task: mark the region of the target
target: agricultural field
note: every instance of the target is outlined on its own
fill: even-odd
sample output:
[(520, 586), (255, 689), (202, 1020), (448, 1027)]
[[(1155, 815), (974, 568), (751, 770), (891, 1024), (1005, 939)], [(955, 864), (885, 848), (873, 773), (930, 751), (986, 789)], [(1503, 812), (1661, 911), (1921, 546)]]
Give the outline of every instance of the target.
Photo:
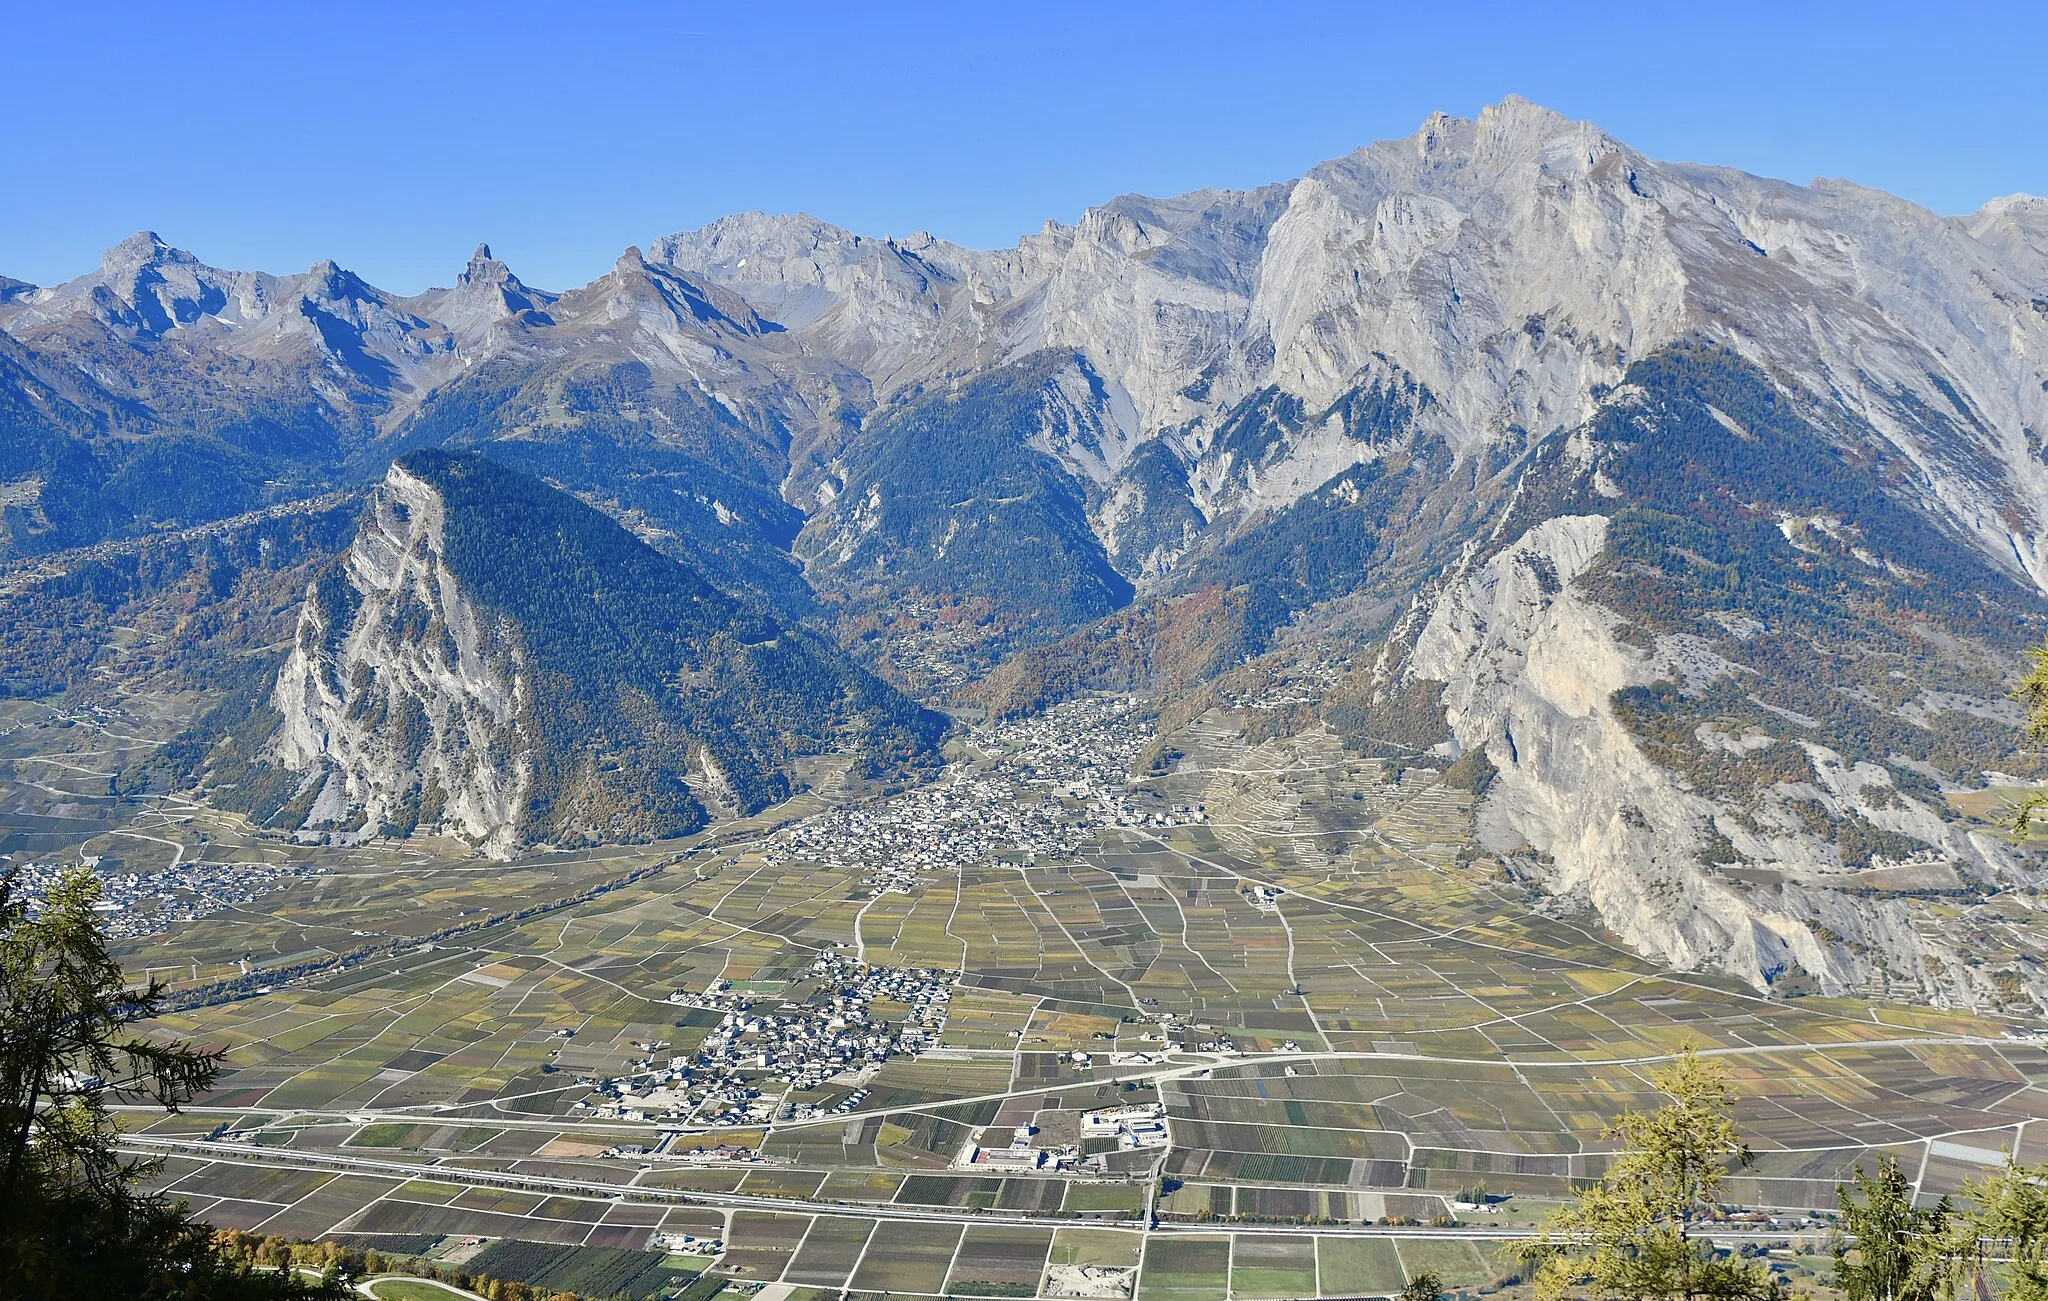
[[(262, 894), (176, 904), (192, 916), (132, 925), (118, 944), (130, 970), (170, 980), (175, 1004), (158, 1029), (227, 1052), (218, 1086), (181, 1114), (124, 1112), (132, 1151), (166, 1160), (158, 1182), (218, 1225), (448, 1252), (474, 1239), (605, 1277), (646, 1255), (749, 1284), (928, 1296), (1096, 1296), (1183, 1301), (1386, 1295), (1422, 1269), (1471, 1289), (1513, 1273), (1512, 1243), (1604, 1165), (1604, 1128), (1624, 1110), (1658, 1105), (1649, 1075), (1682, 1046), (1697, 1046), (1731, 1071), (1752, 1163), (1730, 1174), (1727, 1196), (1769, 1218), (1759, 1234), (1823, 1233), (1838, 1183), (1890, 1152), (1933, 1199), (2004, 1161), (2048, 1159), (2048, 1049), (2034, 1025), (1877, 1001), (1770, 996), (1720, 977), (1658, 969), (1579, 916), (1538, 902), (1473, 847), (1471, 795), (1312, 736), (1250, 744), (1219, 716), (1184, 729), (1180, 765), (1096, 800), (1058, 799), (1059, 852), (1013, 852), (983, 830), (1048, 809), (1027, 742), (977, 733), (954, 749), (955, 776), (911, 794), (835, 805), (829, 782), (789, 804), (673, 842), (486, 862), (431, 840), (341, 849), (295, 845), (204, 807), (108, 798), (102, 771), (170, 726), (141, 715), (71, 721), (16, 701), (0, 709), (0, 808), (69, 808), (8, 829), (10, 846), (94, 855), (118, 874), (197, 863), (262, 873)], [(714, 1048), (752, 1023), (826, 1026), (885, 1044), (805, 1077), (767, 1052)], [(848, 826), (896, 827), (915, 814), (963, 828), (959, 845), (899, 861), (831, 838)], [(1139, 1145), (1085, 1130), (1086, 1112), (1156, 1108), (1163, 1139)], [(903, 990), (851, 1005), (829, 971), (901, 973)]]
[(855, 1290), (883, 1292), (941, 1293), (964, 1234), (964, 1225), (893, 1219), (879, 1221), (847, 1286)]
[(877, 1222), (864, 1218), (822, 1215), (815, 1218), (784, 1275), (786, 1281), (815, 1286), (841, 1287), (861, 1258)]

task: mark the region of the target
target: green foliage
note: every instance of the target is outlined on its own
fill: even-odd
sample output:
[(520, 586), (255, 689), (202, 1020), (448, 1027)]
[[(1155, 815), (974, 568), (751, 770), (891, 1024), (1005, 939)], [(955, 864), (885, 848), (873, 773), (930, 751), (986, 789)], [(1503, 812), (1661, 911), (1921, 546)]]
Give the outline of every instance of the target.
[(787, 616), (811, 613), (815, 600), (788, 550), (804, 519), (778, 492), (783, 471), (778, 452), (788, 435), (763, 417), (744, 418), (700, 390), (657, 386), (639, 362), (593, 368), (578, 362), (565, 369), (499, 361), (436, 392), (406, 428), (402, 448), (433, 446), (481, 452), (503, 465), (551, 481), (621, 517), (645, 521), (658, 549), (711, 571), (723, 587), (762, 599)]
[(1875, 1175), (1867, 1175), (1860, 1163), (1855, 1168), (1855, 1187), (1838, 1186), (1842, 1228), (1831, 1243), (1836, 1282), (1848, 1301), (1937, 1301), (1951, 1292), (1949, 1262), (1951, 1205), (1946, 1197), (1933, 1208), (1916, 1208), (1912, 1189), (1893, 1155), (1883, 1154)]
[(929, 765), (944, 718), (919, 708), (815, 635), (716, 589), (698, 570), (661, 555), (605, 515), (555, 488), (482, 458), (426, 449), (404, 457), (404, 468), (438, 488), (446, 505), (446, 563), (482, 608), (505, 617), (519, 645), (534, 687), (525, 709), (537, 739), (534, 791), (525, 833), (536, 839), (558, 839), (593, 824), (626, 836), (658, 837), (692, 830), (704, 817), (682, 778), (708, 754), (747, 813), (789, 795), (788, 758), (840, 747), (855, 751), (867, 776)]
[[(2026, 707), (2025, 737), (2028, 744), (2037, 750), (2048, 745), (2048, 641), (2029, 652), (2030, 667), (2013, 696)], [(2011, 818), (2012, 834), (2019, 839), (2025, 839), (2030, 833), (2036, 811), (2048, 803), (2048, 791), (2035, 791), (2028, 794), (2014, 811)]]
[(40, 697), (91, 684), (118, 627), (138, 628), (154, 635), (146, 644), (129, 650), (122, 667), (129, 674), (162, 671), (175, 676), (177, 687), (216, 689), (239, 678), (249, 660), (280, 640), (304, 588), (308, 567), (343, 549), (354, 532), (354, 508), (344, 503), (250, 523), (196, 539), (154, 538), (102, 554), (86, 553), (50, 576), (0, 595), (0, 696)]
[(1469, 791), (1475, 796), (1484, 793), (1498, 772), (1483, 747), (1464, 752), (1445, 772), (1443, 781), (1448, 786)]
[(995, 717), (1020, 717), (1091, 691), (1153, 690), (1166, 699), (1183, 697), (1224, 670), (1250, 656), (1262, 642), (1252, 591), (1208, 586), (1179, 597), (1134, 605), (1086, 626), (1053, 643), (1021, 651), (996, 667), (973, 692)]
[(1418, 501), (1453, 467), (1451, 452), (1439, 444), (1403, 446), (1417, 414), (1433, 406), (1433, 395), (1414, 381), (1377, 380), (1354, 387), (1322, 411), (1306, 410), (1298, 399), (1268, 388), (1250, 396), (1223, 420), (1210, 451), (1228, 461), (1230, 474), (1249, 485), (1308, 432), (1335, 422), (1351, 439), (1383, 451), (1370, 462), (1349, 468), (1282, 510), (1251, 522), (1214, 553), (1185, 567), (1183, 583), (1210, 582), (1254, 587), (1265, 616), (1262, 632), (1269, 632), (1305, 608), (1374, 585), (1400, 549), (1417, 543)]
[(2048, 1165), (2022, 1167), (2010, 1158), (2000, 1173), (1965, 1185), (1961, 1194), (1971, 1209), (1946, 1241), (1947, 1285), (1942, 1295), (1949, 1295), (1955, 1281), (1969, 1274), (1982, 1295), (1995, 1278), (1999, 1283), (1998, 1293), (2011, 1301), (2043, 1301), (2048, 1298)]
[[(142, 534), (158, 524), (199, 524), (314, 491), (306, 484), (331, 472), (335, 427), (315, 413), (327, 411), (320, 397), (279, 421), (258, 403), (236, 413), (223, 403), (203, 399), (180, 410), (177, 379), (155, 398), (166, 399), (154, 418), (85, 380), (66, 401), (63, 391), (84, 368), (61, 367), (72, 374), (22, 374), (23, 355), (11, 341), (0, 347), (0, 482), (36, 481), (34, 496), (0, 507), (0, 557), (40, 554)], [(126, 352), (114, 366), (124, 369), (140, 359)], [(39, 404), (22, 401), (29, 390), (46, 399)]]
[(0, 879), (0, 1296), (57, 1301), (83, 1297), (168, 1298), (339, 1297), (339, 1286), (310, 1287), (288, 1273), (261, 1272), (220, 1252), (209, 1229), (160, 1197), (139, 1191), (156, 1164), (124, 1160), (114, 1148), (118, 1133), (107, 1103), (148, 1101), (171, 1111), (214, 1080), (219, 1057), (133, 1031), (161, 1008), (165, 987), (159, 980), (132, 990), (109, 953), (92, 911), (100, 890), (93, 874), (79, 870), (59, 881), (34, 917), (12, 893), (12, 879)]
[(1672, 1100), (1654, 1113), (1623, 1112), (1605, 1132), (1621, 1148), (1598, 1183), (1579, 1192), (1577, 1201), (1553, 1212), (1527, 1254), (1535, 1264), (1538, 1295), (1546, 1301), (1569, 1296), (1629, 1298), (1633, 1301), (1691, 1301), (1695, 1298), (1773, 1298), (1782, 1294), (1779, 1285), (1763, 1265), (1717, 1254), (1710, 1244), (1691, 1237), (1690, 1226), (1715, 1209), (1715, 1196), (1730, 1160), (1746, 1163), (1749, 1157), (1728, 1117), (1734, 1099), (1725, 1071), (1686, 1049), (1651, 1081)]
[(1110, 491), (1133, 507), (1121, 515), (1111, 541), (1115, 549), (1110, 558), (1118, 572), (1131, 577), (1143, 573), (1156, 550), (1171, 554), (1186, 549), (1207, 524), (1194, 503), (1188, 469), (1166, 439), (1155, 439), (1138, 445), (1120, 471)]
[(875, 413), (845, 455), (844, 484), (834, 506), (807, 526), (797, 548), (815, 567), (856, 593), (876, 597), (914, 590), (978, 595), (1040, 624), (1034, 639), (1112, 612), (1132, 600), (1132, 585), (1112, 567), (1089, 522), (1085, 492), (1054, 458), (1027, 445), (1046, 422), (1058, 375), (1069, 366), (1086, 367), (1071, 354), (1046, 353), (977, 377), (950, 393), (919, 396)]
[[(1533, 481), (1522, 508), (1529, 522), (1549, 514), (1596, 511), (1610, 515), (1607, 552), (1580, 582), (1588, 595), (1631, 620), (1619, 635), (1647, 648), (1660, 634), (1699, 637), (1737, 669), (1711, 681), (1629, 688), (1614, 698), (1617, 713), (1656, 762), (1686, 774), (1703, 793), (1741, 801), (1776, 782), (1811, 777), (1799, 741), (1826, 745), (1851, 762), (1890, 763), (1901, 786), (1923, 781), (1897, 760), (1904, 757), (1961, 776), (2016, 763), (2019, 735), (1985, 710), (1906, 706), (1930, 691), (1994, 701), (2008, 690), (1999, 658), (2040, 637), (2044, 609), (2038, 596), (1995, 570), (1968, 540), (1945, 532), (1916, 506), (1915, 468), (1891, 458), (1880, 435), (1834, 406), (1788, 393), (1752, 365), (1717, 347), (1682, 345), (1633, 364), (1624, 393), (1603, 406), (1587, 429), (1619, 501), (1592, 492), (1585, 471), (1560, 459)], [(1699, 741), (1703, 725), (1733, 736), (1766, 735), (1773, 743), (1738, 755)], [(1848, 858), (1911, 852), (1904, 845), (1879, 846), (1861, 826), (1846, 833)]]
[[(1828, 427), (1819, 408), (1798, 403), (1753, 366), (1716, 345), (1682, 344), (1631, 364), (1626, 383), (1649, 400), (1606, 404), (1588, 431), (1594, 440), (1625, 451), (1610, 471), (1631, 505), (1709, 526), (1724, 535), (1713, 561), (1734, 568), (1733, 586), (1771, 592), (1771, 564), (1795, 563), (1803, 573), (1859, 588), (1896, 582), (1895, 600), (1911, 608), (1974, 607), (1990, 592), (2020, 593), (1967, 543), (1942, 531), (1927, 515), (1893, 495), (1910, 468), (1887, 459), (1884, 441), (1865, 427)], [(1858, 556), (1837, 537), (1832, 546), (1809, 538), (1810, 550), (1794, 547), (1779, 524), (1785, 516), (1827, 515), (1855, 534), (1865, 549), (1911, 568), (1903, 581)], [(1773, 610), (1750, 603), (1743, 608), (1768, 620)]]
[(1449, 736), (1449, 727), (1442, 703), (1443, 683), (1417, 678), (1377, 694), (1371, 681), (1346, 683), (1331, 692), (1323, 715), (1348, 747), (1366, 754), (1393, 758), (1410, 757), (1429, 749)]
[[(1701, 693), (1689, 698), (1675, 681), (1661, 680), (1618, 689), (1609, 699), (1617, 717), (1630, 730), (1647, 754), (1660, 765), (1687, 775), (1701, 791), (1738, 800), (1771, 783), (1810, 779), (1812, 771), (1803, 750), (1789, 740), (1776, 738), (1788, 725), (1749, 701), (1740, 683), (1712, 683)], [(1771, 743), (1740, 755), (1705, 747), (1697, 737), (1703, 724), (1740, 736), (1750, 732), (1773, 736)]]
[(1346, 471), (1276, 516), (1256, 524), (1224, 546), (1214, 558), (1188, 571), (1201, 580), (1257, 587), (1270, 605), (1266, 630), (1279, 626), (1292, 613), (1363, 586), (1382, 559), (1381, 537), (1409, 482), (1405, 475), (1389, 475), (1383, 462), (1376, 462)]
[(1410, 1276), (1397, 1296), (1397, 1301), (1439, 1301), (1445, 1291), (1442, 1278), (1437, 1272), (1425, 1270)]
[(591, 1297), (621, 1297), (636, 1301), (657, 1295), (678, 1279), (689, 1277), (687, 1272), (666, 1267), (664, 1253), (615, 1248), (553, 1245), (506, 1239), (493, 1242), (465, 1265), (474, 1274), (533, 1285), (548, 1292), (565, 1291)]

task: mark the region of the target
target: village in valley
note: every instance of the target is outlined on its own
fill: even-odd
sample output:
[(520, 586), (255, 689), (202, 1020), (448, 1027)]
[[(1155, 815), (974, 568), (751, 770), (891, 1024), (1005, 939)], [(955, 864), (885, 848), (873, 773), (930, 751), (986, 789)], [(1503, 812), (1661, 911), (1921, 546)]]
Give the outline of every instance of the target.
[[(595, 1101), (578, 1100), (576, 1109), (629, 1120), (728, 1127), (847, 1114), (868, 1095), (862, 1085), (893, 1057), (916, 1056), (939, 1041), (957, 972), (865, 966), (839, 948), (821, 954), (797, 984), (760, 1003), (721, 978), (699, 994), (671, 993), (670, 1003), (720, 1015), (692, 1056), (675, 1056), (658, 1066), (655, 1055), (672, 1046), (665, 1041), (640, 1044), (649, 1054), (622, 1077), (593, 1080)], [(812, 1092), (837, 1085), (840, 1099), (829, 1106), (789, 1101), (796, 1094)]]
[(138, 872), (103, 870), (100, 856), (81, 854), (69, 861), (31, 861), (10, 865), (12, 889), (32, 915), (40, 911), (42, 897), (67, 873), (82, 867), (97, 874), (101, 896), (95, 906), (106, 934), (120, 941), (167, 933), (173, 926), (251, 904), (295, 882), (320, 875), (324, 869), (314, 864), (281, 865), (259, 862), (184, 861), (159, 870)]
[(859, 870), (875, 893), (908, 891), (920, 876), (998, 859), (1026, 865), (1067, 862), (1100, 828), (1122, 826), (1168, 827), (1197, 824), (1207, 816), (1198, 804), (1133, 801), (1128, 778), (1130, 765), (1154, 734), (1145, 704), (1135, 696), (1084, 699), (1062, 704), (1037, 717), (1003, 721), (972, 732), (970, 743), (984, 760), (960, 766), (939, 781), (871, 804), (840, 808), (786, 827), (771, 837), (764, 860), (770, 867), (797, 860)]
[[(1913, 1030), (1820, 1000), (1772, 999), (1659, 970), (1470, 850), (1474, 797), (1429, 767), (1348, 755), (1329, 737), (1246, 740), (1238, 724), (1321, 688), (1328, 668), (1315, 659), (1156, 743), (1149, 701), (1128, 695), (1085, 696), (1033, 717), (962, 728), (936, 781), (894, 792), (829, 786), (685, 841), (533, 854), (488, 866), (428, 837), (347, 847), (288, 845), (205, 809), (150, 812), (133, 843), (81, 818), (75, 845), (36, 848), (36, 864), (101, 857), (107, 917), (125, 965), (172, 979), (171, 1031), (227, 1050), (219, 1086), (177, 1117), (134, 1111), (129, 1151), (165, 1161), (160, 1184), (220, 1224), (376, 1247), (451, 1267), (562, 1279), (625, 1269), (670, 1295), (696, 1287), (944, 1296), (1092, 1297), (1104, 1301), (1387, 1295), (1425, 1268), (1468, 1290), (1494, 1287), (1519, 1241), (1585, 1177), (1611, 1116), (1645, 1098), (1639, 1061), (1691, 1040), (1727, 1050), (1753, 1108), (1737, 1117), (1757, 1156), (1728, 1186), (1745, 1208), (1714, 1226), (1805, 1279), (1838, 1182), (1871, 1133), (1910, 1153), (1930, 1196), (1955, 1190), (2024, 1121), (2032, 1043), (1926, 1012)], [(85, 726), (16, 733), (71, 742)], [(51, 873), (19, 875), (31, 901)]]

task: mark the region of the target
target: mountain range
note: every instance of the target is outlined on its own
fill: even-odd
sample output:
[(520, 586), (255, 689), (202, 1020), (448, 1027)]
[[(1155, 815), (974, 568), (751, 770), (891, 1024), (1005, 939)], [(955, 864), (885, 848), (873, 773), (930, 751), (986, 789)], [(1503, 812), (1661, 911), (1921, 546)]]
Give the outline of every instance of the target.
[[(246, 610), (220, 627), (270, 627), (272, 640), (150, 664), (238, 701), (150, 781), (226, 785), (229, 750), (326, 835), (401, 829), (431, 813), (491, 847), (665, 833), (787, 792), (791, 754), (849, 745), (907, 780), (932, 762), (933, 722), (898, 691), (958, 710), (1025, 711), (1085, 689), (1152, 690), (1168, 725), (1198, 717), (1246, 682), (1312, 661), (1336, 666), (1311, 698), (1267, 711), (1266, 730), (1330, 729), (1351, 747), (1420, 769), (1484, 766), (1477, 845), (1667, 962), (1838, 990), (1896, 978), (1963, 1002), (1997, 994), (1951, 941), (1913, 928), (1898, 891), (1976, 896), (2038, 881), (2035, 857), (1957, 811), (1952, 794), (2009, 784), (2027, 761), (2008, 691), (2022, 654), (2048, 627), (2048, 201), (2016, 195), (1954, 218), (1839, 180), (1803, 186), (1642, 156), (1597, 128), (1514, 98), (1255, 190), (1119, 198), (997, 251), (853, 234), (812, 218), (743, 214), (625, 251), (609, 274), (568, 293), (530, 288), (481, 246), (453, 287), (398, 297), (327, 263), (294, 276), (217, 270), (145, 232), (114, 247), (96, 271), (52, 288), (0, 281), (0, 555), (15, 622), (67, 632), (59, 652), (19, 636), (0, 646), (0, 679), (21, 694), (87, 690), (120, 672), (107, 630), (168, 599)], [(518, 676), (453, 634), (470, 606), (497, 612), (507, 650), (603, 688), (573, 736), (536, 717), (460, 779), (448, 738), (506, 726)], [(643, 575), (560, 603), (542, 555), (506, 547), (503, 519), (539, 510), (585, 541), (581, 573)], [(773, 724), (736, 718), (736, 688), (770, 643), (793, 690)], [(598, 627), (660, 627), (658, 643), (567, 657)], [(487, 535), (528, 573), (460, 561), (453, 537)], [(636, 690), (655, 703), (629, 725), (591, 722)], [(659, 619), (688, 589), (705, 614)], [(669, 773), (641, 790), (603, 773)], [(293, 546), (236, 542), (287, 529)]]

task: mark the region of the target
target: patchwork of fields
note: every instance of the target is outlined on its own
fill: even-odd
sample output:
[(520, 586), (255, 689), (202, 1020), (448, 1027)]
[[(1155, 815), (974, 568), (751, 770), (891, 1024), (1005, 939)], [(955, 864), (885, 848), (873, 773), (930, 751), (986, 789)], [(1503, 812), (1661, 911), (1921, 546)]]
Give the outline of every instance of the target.
[[(1471, 1288), (1512, 1272), (1512, 1245), (1547, 1209), (1604, 1168), (1602, 1129), (1624, 1109), (1658, 1104), (1647, 1075), (1682, 1046), (1697, 1045), (1732, 1071), (1753, 1163), (1732, 1173), (1727, 1194), (1755, 1214), (1727, 1231), (1785, 1239), (1834, 1206), (1836, 1184), (1888, 1151), (1931, 1199), (2004, 1160), (2047, 1160), (2048, 1051), (2032, 1027), (1896, 1004), (1767, 996), (1718, 977), (1660, 971), (1472, 850), (1470, 793), (1309, 737), (1250, 745), (1218, 716), (1187, 730), (1173, 771), (1131, 784), (1134, 810), (1204, 804), (1206, 822), (1124, 819), (1055, 862), (1001, 853), (906, 875), (902, 889), (878, 889), (860, 865), (792, 854), (773, 832), (843, 797), (832, 772), (791, 804), (685, 841), (486, 864), (429, 841), (342, 851), (290, 845), (209, 810), (158, 805), (136, 843), (185, 858), (313, 864), (261, 898), (122, 942), (130, 969), (174, 976), (186, 1001), (160, 1029), (228, 1053), (218, 1089), (178, 1116), (130, 1112), (134, 1148), (166, 1159), (161, 1183), (218, 1225), (444, 1252), (469, 1237), (636, 1254), (548, 1257), (564, 1270), (712, 1270), (744, 1282), (910, 1295), (1273, 1298), (1386, 1294), (1424, 1268)], [(602, 1085), (689, 1060), (726, 1015), (702, 1004), (718, 988), (771, 1016), (829, 997), (808, 974), (824, 953), (946, 974), (952, 998), (935, 1044), (796, 1090), (764, 1059), (743, 1077), (764, 1103), (755, 1122), (597, 1114)], [(1043, 1144), (1075, 1143), (1095, 1161), (1084, 1174), (962, 1164), (978, 1148), (1004, 1148), (1020, 1125)], [(1080, 1112), (1139, 1103), (1164, 1111), (1166, 1147), (1081, 1139)], [(717, 1256), (646, 1256), (686, 1236), (723, 1242)], [(35, 779), (77, 784), (75, 821), (101, 823), (86, 775)], [(74, 767), (89, 770), (91, 729), (77, 732)]]

